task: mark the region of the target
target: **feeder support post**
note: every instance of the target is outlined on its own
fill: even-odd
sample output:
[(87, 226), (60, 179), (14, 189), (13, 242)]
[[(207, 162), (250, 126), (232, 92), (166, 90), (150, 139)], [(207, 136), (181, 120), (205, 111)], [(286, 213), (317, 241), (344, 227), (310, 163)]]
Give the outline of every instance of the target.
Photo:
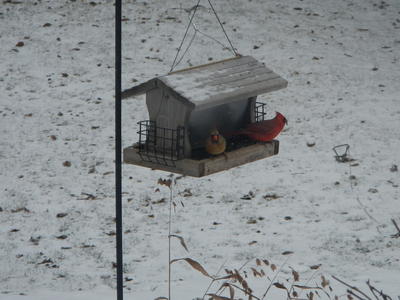
[(122, 124), (121, 119), (121, 34), (121, 15), (122, 5), (121, 0), (116, 0), (115, 5), (115, 175), (116, 207), (116, 253), (117, 275), (117, 300), (123, 300), (123, 266), (122, 221), (122, 139), (121, 128)]

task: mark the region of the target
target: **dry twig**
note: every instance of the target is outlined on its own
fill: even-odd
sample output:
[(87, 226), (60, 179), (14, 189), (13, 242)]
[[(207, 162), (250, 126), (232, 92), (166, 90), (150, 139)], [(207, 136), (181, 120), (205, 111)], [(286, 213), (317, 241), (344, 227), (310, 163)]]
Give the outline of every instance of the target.
[(264, 299), (272, 286), (278, 275), (282, 269), (286, 264), (289, 258), (289, 256), (285, 261), (280, 267), (278, 271), (276, 273), (274, 277), (271, 281), (270, 284), (265, 292), (262, 297), (261, 300), (265, 300)]
[(370, 284), (369, 280), (368, 279), (367, 284), (368, 286), (371, 291), (377, 300), (378, 298), (375, 293), (375, 292), (379, 294), (379, 296), (381, 296), (383, 300), (392, 300), (392, 298), (388, 295), (384, 293), (383, 292), (378, 290)]
[(394, 219), (391, 219), (391, 220), (398, 232), (395, 234), (390, 237), (396, 238), (399, 238), (400, 236), (400, 229), (398, 225)]
[(357, 292), (364, 296), (367, 300), (373, 300), (370, 297), (358, 289), (357, 287), (353, 286), (352, 286), (348, 284), (342, 280), (338, 278), (337, 277), (332, 275), (332, 278), (336, 280), (340, 283)]
[(226, 259), (225, 261), (220, 267), (215, 275), (215, 276), (211, 281), (204, 294), (202, 298), (202, 300), (204, 300), (205, 297), (213, 284), (217, 279), (217, 277), (218, 275), (225, 265), (227, 261)]

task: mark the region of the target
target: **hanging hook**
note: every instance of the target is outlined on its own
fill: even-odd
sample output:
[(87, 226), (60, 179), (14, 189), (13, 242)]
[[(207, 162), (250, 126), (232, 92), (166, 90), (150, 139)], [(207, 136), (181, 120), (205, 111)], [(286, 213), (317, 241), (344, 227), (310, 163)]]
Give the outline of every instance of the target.
[[(197, 4), (189, 9), (184, 10), (189, 13), (189, 17), (190, 19), (186, 29), (182, 40), (179, 46), (173, 62), (169, 72), (171, 73), (176, 66), (180, 63), (192, 44), (197, 33), (198, 32), (220, 44), (225, 48), (230, 49), (228, 47), (216, 39), (209, 35), (200, 31), (194, 23), (193, 20), (198, 8), (205, 7), (199, 4), (201, 0), (198, 0)], [(229, 43), (231, 50), (236, 57), (241, 55), (237, 52), (228, 36), (222, 23), (215, 9), (210, 0), (207, 0), (225, 36)], [(180, 53), (185, 40), (188, 34), (189, 29), (192, 25), (195, 32), (184, 52), (180, 58), (178, 59)], [(190, 17), (190, 14), (193, 10), (193, 13)]]
[[(335, 153), (335, 159), (339, 162), (349, 162), (350, 160), (350, 158), (348, 157), (350, 146), (349, 144), (342, 144), (334, 147), (332, 149)], [(343, 154), (339, 154), (338, 151), (342, 153)]]

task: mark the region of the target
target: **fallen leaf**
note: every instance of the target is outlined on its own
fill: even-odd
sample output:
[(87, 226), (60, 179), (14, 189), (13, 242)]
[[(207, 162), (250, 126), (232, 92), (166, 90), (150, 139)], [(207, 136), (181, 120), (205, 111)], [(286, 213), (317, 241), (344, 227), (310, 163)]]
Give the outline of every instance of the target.
[(180, 242), (183, 248), (188, 252), (189, 252), (189, 251), (186, 245), (183, 237), (176, 235), (170, 235), (170, 237), (174, 237), (180, 240)]
[(294, 270), (292, 270), (292, 274), (294, 279), (294, 281), (299, 281), (299, 277), (300, 277), (298, 272)]
[(214, 294), (206, 294), (209, 296), (213, 299), (218, 300), (230, 300), (230, 298), (222, 296), (221, 296)]
[(206, 276), (210, 278), (213, 278), (198, 262), (190, 258), (182, 258), (178, 259), (174, 259), (170, 261), (171, 264), (175, 262), (183, 260), (190, 264), (193, 268), (201, 273)]
[(286, 287), (282, 284), (278, 282), (276, 282), (272, 284), (274, 285), (274, 286), (280, 289), (285, 289), (286, 291)]
[(321, 265), (322, 264), (317, 264), (319, 265), (314, 265), (310, 266), (310, 269), (315, 270), (319, 269)]
[(327, 280), (322, 274), (321, 277), (321, 284), (323, 288), (324, 286), (324, 288), (329, 285), (329, 280)]

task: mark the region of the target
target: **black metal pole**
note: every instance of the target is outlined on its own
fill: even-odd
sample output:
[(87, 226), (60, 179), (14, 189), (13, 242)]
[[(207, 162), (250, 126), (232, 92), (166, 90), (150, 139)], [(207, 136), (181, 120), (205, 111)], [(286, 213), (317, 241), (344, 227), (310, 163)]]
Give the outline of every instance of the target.
[(121, 0), (116, 0), (115, 5), (115, 173), (116, 195), (116, 252), (117, 274), (117, 300), (123, 300), (123, 266), (122, 221), (122, 139), (121, 128), (122, 124), (121, 119), (121, 34), (121, 15), (122, 7)]

